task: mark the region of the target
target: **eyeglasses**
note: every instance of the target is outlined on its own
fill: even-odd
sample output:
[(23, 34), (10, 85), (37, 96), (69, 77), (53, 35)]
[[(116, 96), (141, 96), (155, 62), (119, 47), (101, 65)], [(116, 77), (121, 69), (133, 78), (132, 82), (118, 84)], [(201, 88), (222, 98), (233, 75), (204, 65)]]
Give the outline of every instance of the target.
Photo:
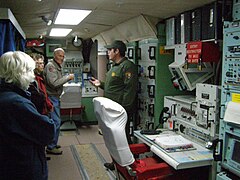
[(107, 49), (107, 51), (112, 51), (113, 50), (114, 51), (116, 49), (112, 48), (111, 49)]
[(61, 55), (59, 54), (56, 56), (60, 57), (65, 58), (65, 55)]

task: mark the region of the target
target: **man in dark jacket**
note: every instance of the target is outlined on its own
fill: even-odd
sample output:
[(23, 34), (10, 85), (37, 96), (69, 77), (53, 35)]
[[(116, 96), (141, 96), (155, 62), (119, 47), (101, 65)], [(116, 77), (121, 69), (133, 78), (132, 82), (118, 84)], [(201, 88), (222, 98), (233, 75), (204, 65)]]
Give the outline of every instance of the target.
[(0, 59), (0, 138), (0, 179), (15, 179), (48, 180), (48, 173), (45, 152), (45, 146), (53, 139), (56, 128), (54, 122), (46, 116), (39, 113), (34, 105), (30, 100), (30, 94), (26, 91), (29, 86), (30, 82), (32, 82), (34, 78), (34, 73), (35, 63), (31, 57), (24, 53), (19, 51), (14, 52), (8, 52), (2, 55)]
[[(137, 67), (134, 63), (130, 61), (125, 57), (126, 45), (122, 41), (116, 40), (112, 44), (107, 46), (109, 59), (113, 61), (111, 69), (106, 73), (106, 77), (105, 82), (100, 81), (94, 78), (89, 81), (96, 86), (104, 89), (104, 97), (108, 98), (122, 105), (126, 111), (128, 115), (128, 120), (126, 126), (126, 134), (128, 143), (131, 143), (130, 132), (130, 120), (133, 116), (136, 110), (136, 101), (135, 103), (137, 91), (138, 78)], [(110, 169), (114, 169), (113, 163), (105, 163), (104, 166)]]

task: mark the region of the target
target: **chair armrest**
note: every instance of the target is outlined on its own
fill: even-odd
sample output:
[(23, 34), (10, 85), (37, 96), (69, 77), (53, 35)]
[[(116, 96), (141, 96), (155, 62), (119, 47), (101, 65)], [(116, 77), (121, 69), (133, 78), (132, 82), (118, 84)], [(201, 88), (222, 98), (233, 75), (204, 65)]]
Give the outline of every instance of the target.
[(139, 143), (141, 144), (130, 144), (129, 146), (132, 153), (136, 155), (137, 154), (141, 154), (147, 152), (151, 151), (150, 150), (150, 147), (147, 145), (143, 143)]

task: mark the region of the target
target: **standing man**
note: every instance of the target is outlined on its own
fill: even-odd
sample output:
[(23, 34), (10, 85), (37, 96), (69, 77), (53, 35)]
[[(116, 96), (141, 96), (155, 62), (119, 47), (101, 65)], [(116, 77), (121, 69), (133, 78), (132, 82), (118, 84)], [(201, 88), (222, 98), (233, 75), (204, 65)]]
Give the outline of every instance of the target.
[[(104, 83), (94, 78), (91, 79), (90, 82), (97, 87), (104, 89), (104, 96), (122, 105), (125, 109), (128, 115), (128, 119), (125, 130), (129, 145), (131, 143), (130, 132), (130, 122), (136, 110), (136, 105), (135, 103), (137, 91), (138, 78), (137, 67), (134, 63), (128, 60), (125, 56), (126, 49), (126, 45), (122, 41), (116, 40), (111, 45), (105, 46), (108, 50), (109, 59), (113, 61), (113, 64), (110, 70), (106, 74), (106, 78)], [(110, 170), (114, 170), (114, 166), (113, 163), (105, 163), (104, 166)]]
[(62, 48), (58, 48), (54, 50), (54, 57), (53, 61), (48, 62), (44, 70), (44, 77), (45, 77), (47, 93), (52, 103), (54, 108), (50, 115), (54, 122), (56, 126), (56, 133), (53, 140), (47, 147), (46, 152), (49, 154), (59, 155), (62, 154), (61, 146), (57, 144), (59, 136), (60, 130), (61, 121), (60, 116), (60, 97), (62, 93), (63, 89), (63, 84), (64, 84), (69, 81), (74, 79), (74, 74), (71, 74), (63, 76), (62, 73), (62, 66), (61, 66), (64, 60), (65, 54), (64, 50)]

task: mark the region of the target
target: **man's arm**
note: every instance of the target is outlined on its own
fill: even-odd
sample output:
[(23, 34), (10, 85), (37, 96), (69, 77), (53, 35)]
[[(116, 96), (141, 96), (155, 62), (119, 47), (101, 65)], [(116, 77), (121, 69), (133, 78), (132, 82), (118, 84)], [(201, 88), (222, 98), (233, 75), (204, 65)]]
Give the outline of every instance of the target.
[(48, 85), (55, 89), (56, 88), (60, 87), (61, 86), (67, 82), (74, 79), (74, 75), (72, 74), (66, 75), (61, 78), (58, 77), (58, 71), (56, 67), (52, 64), (48, 64), (45, 68), (47, 69), (45, 69), (46, 75), (46, 80)]
[(123, 77), (124, 75), (124, 85), (125, 85), (123, 97), (122, 105), (126, 110), (128, 112), (132, 110), (134, 102), (135, 102), (136, 94), (137, 94), (138, 78), (137, 68), (136, 65), (132, 64), (132, 66), (128, 67), (124, 72)]
[(104, 89), (104, 82), (101, 81), (93, 77), (92, 77), (88, 80), (96, 87), (101, 87), (99, 88)]

